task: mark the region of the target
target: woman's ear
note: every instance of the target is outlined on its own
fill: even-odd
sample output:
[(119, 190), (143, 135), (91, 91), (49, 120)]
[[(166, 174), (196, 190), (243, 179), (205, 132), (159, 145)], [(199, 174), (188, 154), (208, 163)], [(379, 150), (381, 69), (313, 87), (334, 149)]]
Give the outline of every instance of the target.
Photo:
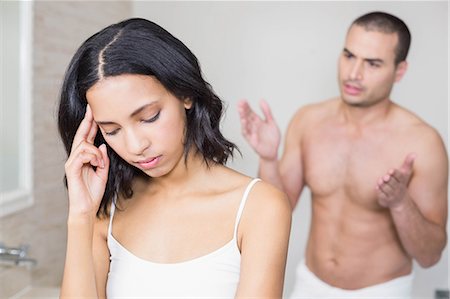
[(189, 110), (192, 106), (193, 103), (191, 99), (190, 98), (186, 98), (183, 100), (185, 109)]

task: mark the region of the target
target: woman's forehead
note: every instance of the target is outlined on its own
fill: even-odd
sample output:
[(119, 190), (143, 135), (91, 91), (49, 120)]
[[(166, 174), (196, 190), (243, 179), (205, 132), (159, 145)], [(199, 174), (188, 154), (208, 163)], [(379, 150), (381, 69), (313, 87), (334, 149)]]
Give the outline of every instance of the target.
[(87, 100), (93, 111), (95, 118), (110, 118), (113, 116), (132, 116), (143, 109), (150, 108), (166, 100), (169, 93), (159, 81), (150, 76), (136, 75), (119, 75), (121, 76), (108, 77), (98, 82), (86, 92), (86, 96)]

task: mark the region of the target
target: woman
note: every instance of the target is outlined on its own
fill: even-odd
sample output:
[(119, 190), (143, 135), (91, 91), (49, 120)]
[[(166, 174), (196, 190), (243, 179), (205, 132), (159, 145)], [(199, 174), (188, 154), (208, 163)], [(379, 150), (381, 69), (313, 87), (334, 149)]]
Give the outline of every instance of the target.
[(223, 165), (237, 147), (222, 136), (219, 127), (223, 104), (202, 77), (197, 59), (184, 44), (155, 23), (142, 19), (130, 19), (110, 26), (95, 34), (83, 43), (74, 56), (68, 68), (62, 88), (59, 112), (59, 129), (68, 154), (65, 166), (69, 198), (68, 241), (61, 297), (172, 297), (210, 298), (255, 297), (281, 297), (290, 228), (291, 210), (285, 195), (269, 185), (236, 172)]

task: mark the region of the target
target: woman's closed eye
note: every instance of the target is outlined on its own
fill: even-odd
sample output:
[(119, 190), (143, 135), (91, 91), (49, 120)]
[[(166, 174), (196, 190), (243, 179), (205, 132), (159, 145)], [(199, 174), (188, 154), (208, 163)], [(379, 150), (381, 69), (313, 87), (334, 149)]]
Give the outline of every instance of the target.
[[(150, 123), (154, 122), (159, 118), (160, 114), (161, 111), (159, 111), (151, 117), (147, 119), (142, 119), (139, 121), (146, 123)], [(112, 130), (103, 129), (104, 134), (108, 136), (113, 136), (117, 134), (119, 132), (120, 128), (116, 128)]]
[(157, 113), (153, 116), (152, 117), (147, 119), (143, 119), (142, 121), (146, 123), (151, 123), (155, 121), (159, 118), (160, 114), (161, 111), (157, 111), (159, 112)]
[(119, 130), (118, 128), (112, 131), (106, 132), (108, 131), (104, 130), (105, 135), (111, 136), (116, 135)]
[(116, 135), (117, 133), (118, 131), (119, 133), (119, 128), (109, 131), (105, 130), (103, 130), (105, 133), (105, 135), (112, 136)]

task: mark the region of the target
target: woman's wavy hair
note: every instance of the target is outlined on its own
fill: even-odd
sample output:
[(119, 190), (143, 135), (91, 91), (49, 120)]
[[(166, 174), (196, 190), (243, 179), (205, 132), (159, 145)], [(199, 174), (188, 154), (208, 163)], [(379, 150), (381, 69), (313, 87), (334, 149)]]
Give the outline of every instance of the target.
[[(195, 56), (183, 43), (157, 24), (144, 19), (132, 18), (107, 27), (87, 39), (76, 52), (71, 61), (66, 72), (60, 95), (58, 118), (58, 128), (67, 153), (69, 156), (75, 134), (85, 114), (87, 102), (86, 91), (103, 78), (125, 74), (135, 74), (153, 76), (170, 92), (180, 100), (188, 98), (192, 100), (193, 106), (185, 112), (187, 117), (185, 130), (184, 153), (185, 159), (193, 147), (201, 155), (208, 166), (212, 163), (225, 164), (228, 158), (233, 156), (233, 150), (238, 150), (237, 146), (224, 138), (220, 131), (220, 122), (223, 111), (223, 103), (202, 76), (198, 60)], [(96, 216), (108, 215), (108, 209), (111, 201), (119, 195), (129, 199), (133, 195), (132, 182), (134, 178), (145, 174), (122, 159), (108, 146), (100, 132), (98, 132), (94, 142), (97, 147), (104, 142), (108, 148), (108, 154), (111, 161), (106, 189)]]

